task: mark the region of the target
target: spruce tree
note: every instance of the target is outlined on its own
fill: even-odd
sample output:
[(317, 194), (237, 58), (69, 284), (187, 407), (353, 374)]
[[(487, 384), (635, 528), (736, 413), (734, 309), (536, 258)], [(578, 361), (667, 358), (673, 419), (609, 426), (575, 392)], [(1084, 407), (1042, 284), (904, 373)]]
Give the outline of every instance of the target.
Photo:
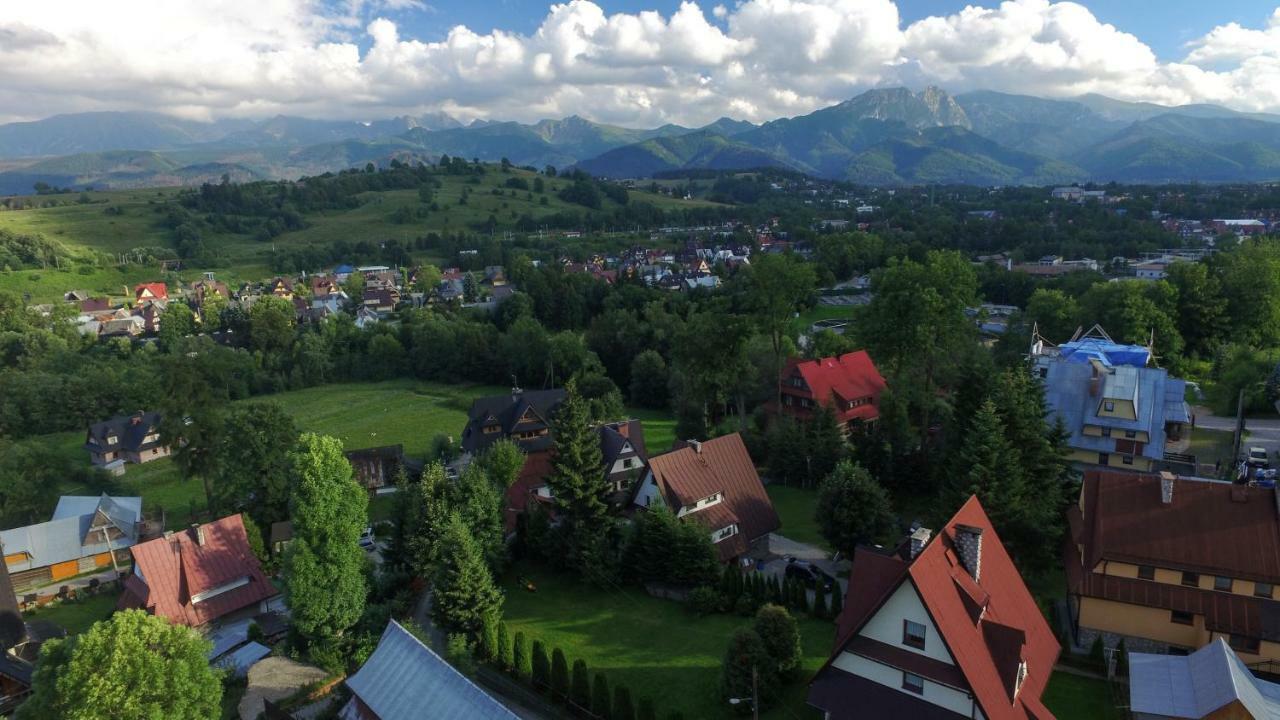
[(496, 662), (500, 669), (505, 670), (510, 670), (514, 665), (514, 655), (508, 627), (505, 621), (499, 621), (497, 637), (498, 655)]
[(828, 404), (820, 404), (807, 424), (806, 431), (806, 438), (809, 460), (808, 471), (805, 481), (806, 487), (812, 487), (832, 472), (844, 456), (846, 445), (845, 439), (833, 410)]
[(992, 400), (988, 399), (981, 404), (972, 419), (959, 452), (959, 462), (944, 491), (944, 506), (937, 512), (938, 518), (949, 517), (972, 495), (977, 496), (998, 532), (1020, 525), (1027, 508), (1034, 500), (1025, 496), (1018, 453), (1005, 436), (1005, 429)]
[(592, 693), (590, 709), (593, 715), (604, 720), (611, 720), (611, 698), (607, 678), (601, 673), (596, 673), (593, 679)]
[(552, 697), (558, 701), (567, 701), (569, 697), (569, 671), (566, 658), (562, 650), (558, 647), (553, 650), (551, 660), (550, 686)]
[(618, 686), (614, 692), (614, 699), (612, 712), (611, 716), (613, 720), (636, 720), (635, 712), (629, 689), (624, 686)]
[(578, 392), (575, 383), (570, 382), (567, 388), (567, 397), (560, 405), (552, 422), (556, 445), (551, 474), (547, 477), (547, 485), (553, 495), (561, 530), (565, 535), (568, 545), (567, 557), (572, 567), (582, 571), (583, 553), (598, 533), (609, 524), (609, 510), (607, 499), (611, 491), (605, 476), (598, 432), (592, 425), (589, 405)]
[(486, 616), (498, 612), (502, 601), (501, 592), (495, 585), (482, 550), (466, 524), (457, 513), (451, 513), (441, 536), (441, 554), (433, 580), (432, 595), (432, 619), (445, 628), (473, 633), (479, 630)]
[(859, 465), (843, 460), (820, 484), (814, 518), (824, 539), (834, 548), (847, 557), (852, 557), (858, 545), (875, 543), (887, 539), (896, 533), (896, 520), (888, 492)]
[(532, 662), (528, 646), (523, 632), (517, 632), (514, 637), (513, 650), (514, 659), (513, 670), (517, 678), (523, 681), (529, 681), (532, 675)]
[(591, 705), (591, 692), (590, 679), (587, 666), (584, 660), (578, 659), (573, 664), (570, 696), (573, 704), (584, 711), (589, 710)]
[(531, 674), (531, 681), (535, 689), (541, 692), (548, 691), (550, 682), (550, 663), (544, 643), (539, 640), (534, 640), (532, 646), (531, 661), (532, 665)]

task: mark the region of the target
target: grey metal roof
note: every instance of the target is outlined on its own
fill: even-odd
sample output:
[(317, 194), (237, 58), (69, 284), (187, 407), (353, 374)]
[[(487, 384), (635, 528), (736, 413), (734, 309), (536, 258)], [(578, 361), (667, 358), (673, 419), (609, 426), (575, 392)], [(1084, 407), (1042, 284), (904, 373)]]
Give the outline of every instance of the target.
[(1226, 705), (1238, 700), (1255, 719), (1280, 719), (1280, 686), (1253, 676), (1224, 640), (1220, 638), (1189, 655), (1182, 656), (1129, 653), (1131, 712), (1181, 718), (1203, 718)]
[(1102, 394), (1104, 398), (1110, 399), (1131, 401), (1136, 405), (1138, 401), (1139, 369), (1131, 366), (1119, 366), (1111, 369), (1103, 378)]
[(345, 682), (352, 692), (382, 720), (415, 720), (428, 714), (434, 720), (511, 720), (517, 717), (437, 655), (429, 648), (392, 619), (388, 625), (376, 649), (362, 667)]
[(80, 519), (80, 537), (83, 542), (93, 539), (88, 537), (95, 513), (100, 507), (113, 524), (129, 538), (136, 539), (136, 526), (142, 519), (142, 497), (125, 497), (113, 498), (104, 494), (98, 497), (88, 496), (62, 496), (53, 514), (53, 520), (59, 520), (69, 517), (76, 517)]
[(271, 650), (263, 645), (256, 642), (250, 642), (218, 660), (215, 665), (232, 671), (236, 677), (245, 677), (252, 666), (262, 659), (271, 654)]
[[(117, 550), (130, 547), (135, 543), (135, 523), (141, 519), (141, 497), (113, 498), (104, 495), (98, 498), (67, 495), (60, 500), (52, 521), (1, 531), (0, 538), (7, 554), (28, 553), (30, 560), (10, 564), (9, 571), (18, 571), (42, 567), (107, 552), (107, 543), (86, 536), (97, 508), (101, 506), (112, 521), (126, 536), (112, 541), (111, 548)], [(83, 510), (83, 514), (77, 514), (76, 510)]]

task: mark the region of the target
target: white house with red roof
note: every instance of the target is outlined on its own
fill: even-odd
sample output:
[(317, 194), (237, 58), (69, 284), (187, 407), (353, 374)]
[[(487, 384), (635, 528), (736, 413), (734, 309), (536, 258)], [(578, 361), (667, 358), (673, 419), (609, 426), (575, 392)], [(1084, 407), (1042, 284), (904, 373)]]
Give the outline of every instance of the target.
[(886, 382), (865, 350), (859, 350), (835, 357), (812, 360), (793, 358), (789, 360), (781, 375), (781, 413), (802, 420), (808, 420), (820, 405), (830, 407), (835, 414), (837, 421), (846, 431), (855, 429), (860, 425), (873, 423), (878, 419), (880, 396), (886, 386)]
[(135, 287), (135, 304), (139, 305), (156, 302), (167, 302), (168, 298), (167, 287), (166, 283), (159, 282), (137, 284)]
[(134, 571), (124, 582), (124, 591), (118, 603), (118, 609), (140, 608), (178, 624), (196, 628), (238, 613), (255, 614), (266, 610), (266, 602), (279, 594), (263, 572), (257, 558), (251, 551), (241, 515), (236, 514), (158, 538), (133, 546)]
[(935, 537), (928, 529), (918, 530), (895, 554), (859, 547), (854, 556), (844, 609), (840, 615), (834, 652), (810, 684), (808, 703), (824, 712), (827, 720), (846, 720), (899, 717), (920, 720), (953, 720), (979, 718), (994, 720), (1045, 720), (1055, 717), (1040, 702), (1061, 647), (976, 497), (971, 497)]

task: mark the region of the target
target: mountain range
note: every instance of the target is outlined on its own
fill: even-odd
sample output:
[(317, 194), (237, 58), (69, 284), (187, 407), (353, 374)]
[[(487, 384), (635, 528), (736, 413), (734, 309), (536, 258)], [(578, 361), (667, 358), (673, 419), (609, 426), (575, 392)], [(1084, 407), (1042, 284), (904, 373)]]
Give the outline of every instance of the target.
[(1213, 105), (1166, 106), (1121, 101), (1093, 94), (1064, 101), (980, 90), (955, 96), (931, 86), (917, 93), (903, 88), (875, 89), (814, 113), (757, 124), (726, 118), (696, 129), (671, 124), (646, 130), (596, 123), (577, 116), (534, 123), (475, 121), (466, 125), (443, 113), (392, 118), (364, 123), (279, 116), (259, 121), (229, 119), (206, 123), (143, 112), (101, 112), (61, 115), (38, 121), (0, 125), (0, 194), (28, 193), (36, 181), (64, 187), (129, 187), (192, 184), (228, 176), (236, 180), (297, 177), (393, 160), (434, 160), (443, 154), (493, 161), (505, 158), (518, 165), (574, 167), (602, 177), (635, 178), (688, 169), (787, 168), (818, 177), (878, 185), (906, 185), (931, 183), (1002, 184), (1052, 184), (1082, 181), (1161, 182), (1262, 181), (1280, 179), (1280, 115), (1239, 112)]

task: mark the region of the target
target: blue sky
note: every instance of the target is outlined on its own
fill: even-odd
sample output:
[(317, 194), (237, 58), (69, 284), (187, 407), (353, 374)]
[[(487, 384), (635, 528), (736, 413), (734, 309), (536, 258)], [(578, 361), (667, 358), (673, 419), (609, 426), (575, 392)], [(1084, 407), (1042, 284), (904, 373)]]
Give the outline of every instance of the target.
[[(1140, 38), (1165, 61), (1182, 59), (1185, 43), (1204, 34), (1216, 26), (1234, 22), (1250, 27), (1260, 26), (1278, 5), (1274, 0), (1081, 0), (1098, 18)], [(534, 0), (429, 0), (430, 10), (407, 12), (398, 18), (407, 34), (412, 33), (425, 40), (440, 39), (453, 25), (464, 24), (481, 34), (496, 29), (532, 33), (545, 17), (551, 3)], [(952, 14), (968, 5), (995, 6), (999, 0), (897, 0), (904, 24), (933, 15)], [(596, 0), (609, 13), (655, 10), (667, 17), (679, 7), (681, 0)], [(699, 4), (708, 15), (717, 2), (704, 0)], [(732, 0), (723, 3), (732, 8)]]

